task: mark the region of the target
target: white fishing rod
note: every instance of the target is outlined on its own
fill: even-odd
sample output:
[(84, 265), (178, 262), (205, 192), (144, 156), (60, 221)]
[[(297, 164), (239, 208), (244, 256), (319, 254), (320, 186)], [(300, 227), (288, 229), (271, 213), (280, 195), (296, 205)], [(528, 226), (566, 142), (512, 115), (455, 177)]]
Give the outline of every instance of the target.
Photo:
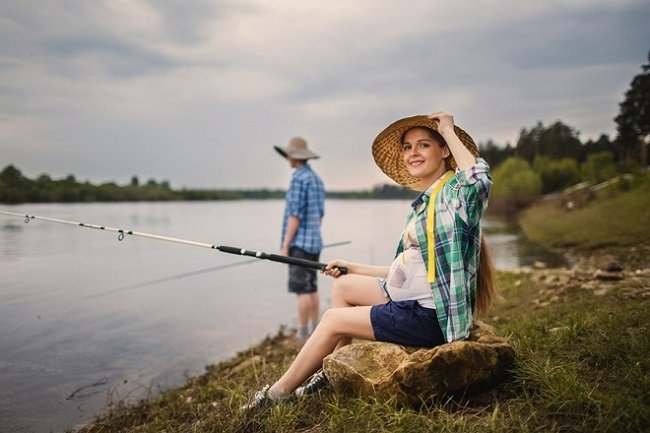
[[(322, 271), (326, 269), (327, 264), (304, 259), (273, 254), (257, 251), (248, 250), (244, 248), (218, 245), (165, 236), (160, 235), (93, 224), (78, 222), (55, 218), (25, 214), (0, 210), (0, 214), (16, 217), (24, 218), (25, 223), (29, 223), (32, 220), (39, 220), (81, 227), (106, 231), (118, 233), (118, 240), (122, 241), (126, 235), (136, 236), (145, 238), (177, 243), (198, 247), (207, 248), (231, 254), (254, 257), (261, 260), (266, 260), (304, 267)], [(344, 275), (349, 270), (345, 267), (338, 267), (339, 271)]]

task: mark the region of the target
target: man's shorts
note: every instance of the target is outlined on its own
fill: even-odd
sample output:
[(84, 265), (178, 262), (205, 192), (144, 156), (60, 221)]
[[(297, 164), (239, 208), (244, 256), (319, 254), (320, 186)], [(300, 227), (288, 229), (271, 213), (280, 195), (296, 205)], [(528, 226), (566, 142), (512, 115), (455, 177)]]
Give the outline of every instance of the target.
[[(295, 265), (289, 265), (288, 291), (291, 293), (302, 294), (314, 293), (317, 292), (317, 271), (313, 269), (308, 268)], [(289, 251), (289, 256), (292, 257), (304, 259), (318, 262), (320, 254), (311, 254), (297, 247), (291, 247)]]
[(403, 301), (390, 301), (385, 304), (372, 305), (370, 313), (371, 322), (376, 340), (408, 346), (421, 347), (434, 347), (446, 343), (440, 328), (436, 314), (436, 310), (423, 307), (415, 300), (407, 300)]

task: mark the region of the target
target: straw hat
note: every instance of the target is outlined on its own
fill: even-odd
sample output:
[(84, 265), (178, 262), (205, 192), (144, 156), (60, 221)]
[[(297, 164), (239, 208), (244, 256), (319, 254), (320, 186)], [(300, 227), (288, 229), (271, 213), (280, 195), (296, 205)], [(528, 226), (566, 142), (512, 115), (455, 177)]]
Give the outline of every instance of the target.
[[(401, 119), (396, 121), (384, 129), (375, 139), (372, 146), (372, 152), (375, 162), (383, 172), (396, 182), (411, 189), (422, 190), (425, 186), (420, 185), (420, 180), (409, 173), (403, 162), (402, 155), (402, 145), (401, 141), (405, 133), (410, 129), (416, 127), (426, 127), (437, 131), (436, 123), (426, 115), (419, 115)], [(473, 155), (478, 156), (478, 148), (469, 134), (454, 124), (454, 130), (461, 141)], [(457, 166), (452, 155), (450, 161), (451, 168), (455, 170)]]
[(281, 155), (286, 158), (290, 157), (298, 160), (302, 160), (315, 159), (320, 157), (309, 149), (308, 149), (306, 140), (301, 137), (292, 137), (287, 146), (283, 148), (278, 146), (274, 146), (275, 150)]

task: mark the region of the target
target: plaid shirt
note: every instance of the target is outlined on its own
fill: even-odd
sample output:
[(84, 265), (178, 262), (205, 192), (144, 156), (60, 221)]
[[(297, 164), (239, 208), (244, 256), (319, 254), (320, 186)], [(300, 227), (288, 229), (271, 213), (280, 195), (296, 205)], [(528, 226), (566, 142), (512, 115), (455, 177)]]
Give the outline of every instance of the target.
[[(450, 178), (437, 195), (434, 209), (435, 213), (435, 254), (436, 278), (431, 287), (437, 315), (440, 327), (448, 342), (468, 338), (471, 326), (473, 307), (476, 299), (477, 273), (479, 263), (481, 227), (480, 220), (487, 203), (492, 182), (487, 163), (478, 157), (476, 164), (466, 170), (460, 171)], [(417, 239), (425, 265), (428, 269), (429, 263), (426, 228), (426, 213), (431, 187), (417, 198), (412, 205), (413, 210), (409, 213), (408, 220), (415, 217)], [(397, 252), (404, 250), (401, 240)]]
[(324, 208), (325, 192), (323, 182), (307, 163), (295, 170), (292, 176), (289, 189), (286, 194), (286, 200), (281, 241), (284, 241), (289, 216), (296, 216), (300, 221), (299, 228), (291, 243), (291, 247), (297, 247), (311, 254), (318, 254), (322, 249), (323, 245), (321, 235), (321, 220), (324, 215)]

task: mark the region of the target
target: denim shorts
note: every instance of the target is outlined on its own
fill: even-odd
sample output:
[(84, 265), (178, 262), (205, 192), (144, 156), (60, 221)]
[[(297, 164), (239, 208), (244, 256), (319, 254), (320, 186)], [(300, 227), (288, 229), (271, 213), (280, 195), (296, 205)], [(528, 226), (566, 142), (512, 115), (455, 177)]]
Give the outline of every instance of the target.
[(370, 317), (376, 341), (388, 342), (406, 346), (423, 347), (431, 348), (446, 343), (445, 339), (438, 323), (435, 309), (422, 307), (416, 300), (406, 300), (402, 301), (389, 301), (384, 304), (371, 306)]
[[(289, 265), (288, 290), (290, 293), (303, 294), (313, 293), (317, 292), (317, 271), (313, 269), (295, 265)], [(291, 247), (289, 251), (289, 256), (318, 262), (320, 254), (312, 254), (296, 247)]]

